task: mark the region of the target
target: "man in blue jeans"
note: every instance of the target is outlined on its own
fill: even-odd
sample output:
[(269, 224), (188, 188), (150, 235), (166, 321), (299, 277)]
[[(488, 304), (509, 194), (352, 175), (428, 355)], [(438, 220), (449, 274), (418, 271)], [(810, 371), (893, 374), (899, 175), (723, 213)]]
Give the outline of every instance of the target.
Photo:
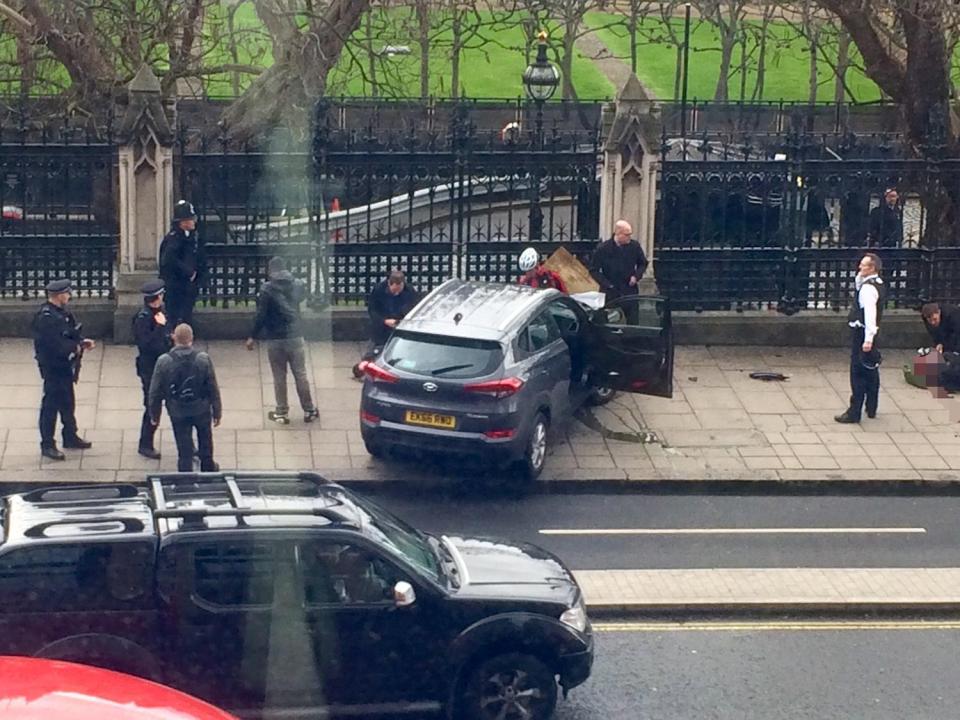
[(301, 325), (300, 306), (305, 295), (303, 284), (295, 279), (289, 271), (282, 257), (273, 257), (268, 264), (268, 280), (263, 286), (259, 295), (257, 312), (252, 330), (245, 343), (248, 350), (254, 350), (255, 338), (262, 336), (267, 344), (267, 352), (274, 382), (276, 409), (268, 413), (269, 419), (280, 424), (289, 424), (289, 408), (287, 392), (287, 370), (288, 364), (293, 375), (305, 422), (310, 423), (320, 416), (311, 396), (309, 376), (306, 367), (306, 348)]

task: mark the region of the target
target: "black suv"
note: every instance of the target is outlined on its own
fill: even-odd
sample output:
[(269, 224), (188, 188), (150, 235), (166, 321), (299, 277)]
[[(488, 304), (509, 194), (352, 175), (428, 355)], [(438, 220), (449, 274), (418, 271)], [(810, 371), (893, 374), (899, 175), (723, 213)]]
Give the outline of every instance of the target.
[(332, 713), (418, 712), (443, 706), (456, 719), (549, 718), (557, 701), (557, 679), (565, 691), (586, 681), (592, 667), (593, 639), (579, 587), (561, 560), (536, 547), (490, 539), (428, 536), (371, 503), (312, 473), (218, 473), (150, 475), (146, 485), (120, 484), (47, 488), (4, 497), (0, 510), (0, 655), (25, 655), (84, 662), (155, 679), (208, 700), (243, 717), (313, 717), (322, 707)]

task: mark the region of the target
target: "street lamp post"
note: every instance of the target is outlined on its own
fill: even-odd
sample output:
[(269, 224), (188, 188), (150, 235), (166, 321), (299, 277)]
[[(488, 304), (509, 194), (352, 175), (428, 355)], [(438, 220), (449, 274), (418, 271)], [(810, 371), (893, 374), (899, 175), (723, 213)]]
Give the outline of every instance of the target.
[[(547, 59), (547, 32), (541, 31), (538, 36), (537, 56), (534, 62), (527, 66), (522, 76), (522, 81), (529, 97), (534, 101), (536, 109), (535, 124), (536, 150), (540, 151), (544, 149), (543, 114), (543, 104), (553, 96), (560, 82), (560, 71)], [(540, 240), (542, 235), (543, 213), (540, 204), (540, 184), (541, 180), (539, 158), (535, 156), (531, 176), (531, 195), (529, 217), (529, 235), (531, 240)]]

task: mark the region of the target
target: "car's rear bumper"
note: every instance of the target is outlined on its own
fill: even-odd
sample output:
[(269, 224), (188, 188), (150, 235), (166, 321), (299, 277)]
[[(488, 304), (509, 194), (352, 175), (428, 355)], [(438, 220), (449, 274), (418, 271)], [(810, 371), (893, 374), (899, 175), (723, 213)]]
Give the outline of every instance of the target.
[(518, 433), (511, 438), (490, 438), (481, 433), (462, 432), (412, 426), (383, 420), (376, 424), (361, 419), (361, 432), (365, 441), (384, 450), (397, 450), (449, 456), (465, 457), (475, 461), (503, 465), (518, 460), (523, 456), (525, 446), (524, 439)]

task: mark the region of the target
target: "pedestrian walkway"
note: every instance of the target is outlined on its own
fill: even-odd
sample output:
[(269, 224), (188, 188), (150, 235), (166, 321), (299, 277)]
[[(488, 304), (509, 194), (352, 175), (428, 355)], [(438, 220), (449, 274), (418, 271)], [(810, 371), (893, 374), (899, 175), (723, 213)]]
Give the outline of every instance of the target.
[[(960, 479), (960, 443), (957, 439), (960, 399), (940, 400), (903, 382), (900, 366), (912, 356), (909, 351), (886, 351), (883, 369), (879, 416), (858, 425), (837, 425), (832, 418), (846, 405), (848, 354), (842, 349), (769, 348), (684, 346), (677, 349), (673, 400), (622, 393), (608, 406), (586, 410), (554, 441), (542, 479), (552, 482), (702, 480), (830, 481), (834, 480), (955, 481)], [(223, 468), (270, 469), (314, 469), (336, 480), (409, 481), (436, 476), (418, 463), (374, 460), (367, 455), (359, 435), (357, 413), (361, 385), (351, 378), (350, 368), (360, 355), (361, 343), (310, 342), (310, 364), (321, 418), (307, 426), (296, 411), (289, 426), (274, 425), (265, 415), (273, 406), (272, 380), (264, 348), (248, 353), (239, 342), (217, 341), (207, 347), (214, 360), (223, 395), (224, 419), (214, 434), (217, 459)], [(159, 464), (136, 453), (142, 398), (134, 367), (135, 348), (103, 344), (86, 356), (77, 392), (79, 428), (95, 445), (88, 451), (68, 451), (67, 462), (40, 461), (37, 421), (41, 384), (29, 340), (8, 339), (0, 347), (0, 481), (67, 481), (142, 478), (144, 472), (175, 469), (175, 452), (167, 418), (158, 436), (163, 457)], [(752, 371), (778, 371), (790, 377), (784, 382), (761, 382), (748, 377)]]
[(955, 609), (960, 603), (960, 568), (774, 568), (734, 569), (587, 570), (575, 572), (589, 609), (595, 613), (666, 610), (793, 610), (861, 607), (865, 609)]

